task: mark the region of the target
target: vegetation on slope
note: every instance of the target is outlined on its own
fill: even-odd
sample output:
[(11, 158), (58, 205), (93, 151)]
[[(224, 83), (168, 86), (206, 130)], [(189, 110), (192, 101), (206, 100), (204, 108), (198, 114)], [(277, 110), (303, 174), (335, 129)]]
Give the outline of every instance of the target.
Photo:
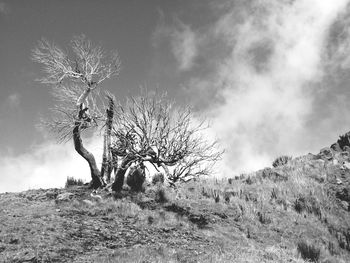
[(349, 154), (344, 147), (323, 148), (318, 155), (309, 155), (289, 160), (273, 168), (266, 168), (251, 174), (225, 179), (203, 179), (179, 185), (176, 189), (164, 186), (160, 180), (146, 186), (144, 192), (138, 194), (125, 189), (116, 197), (109, 191), (92, 192), (83, 186), (71, 186), (65, 189), (32, 190), (21, 193), (6, 193), (0, 195), (0, 262), (303, 262), (307, 261), (320, 262), (350, 262), (350, 165)]

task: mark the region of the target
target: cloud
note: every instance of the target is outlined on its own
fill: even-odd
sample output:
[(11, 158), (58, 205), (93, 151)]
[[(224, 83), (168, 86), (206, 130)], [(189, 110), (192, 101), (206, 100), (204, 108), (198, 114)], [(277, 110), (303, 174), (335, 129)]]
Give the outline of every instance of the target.
[(190, 26), (181, 23), (178, 28), (174, 29), (172, 33), (172, 38), (171, 42), (172, 50), (173, 54), (177, 61), (179, 70), (184, 71), (191, 69), (194, 63), (194, 61), (197, 55), (197, 41), (196, 34), (191, 30)]
[(9, 5), (4, 2), (0, 2), (0, 16), (1, 14), (6, 15), (10, 13), (10, 10)]
[[(196, 75), (187, 82), (185, 92), (191, 94), (201, 112), (212, 119), (212, 131), (226, 148), (222, 167), (224, 176), (229, 176), (233, 173), (258, 169), (270, 164), (280, 154), (297, 155), (317, 150), (335, 141), (337, 135), (349, 128), (350, 116), (349, 96), (348, 92), (350, 41), (348, 0), (321, 1), (317, 0), (276, 1), (264, 0), (250, 1), (242, 0), (222, 1), (219, 8), (212, 12), (219, 15), (214, 23), (198, 29), (178, 21), (171, 27), (161, 20), (153, 36), (153, 44), (157, 48), (165, 42), (176, 59), (179, 71), (197, 70)], [(63, 186), (67, 176), (90, 180), (89, 166), (74, 150), (72, 144), (58, 145), (48, 141), (32, 149), (30, 153), (14, 156), (9, 152), (0, 154), (1, 180), (0, 191), (17, 191), (29, 188)], [(102, 156), (101, 142), (93, 140), (85, 145), (98, 157)], [(20, 98), (13, 94), (6, 99), (8, 105), (20, 105)], [(204, 73), (195, 66), (197, 58), (201, 58), (201, 69), (205, 68)]]
[(14, 93), (10, 95), (7, 98), (5, 103), (6, 103), (8, 107), (12, 109), (16, 109), (20, 107), (21, 99), (21, 98), (20, 94), (16, 93)]
[[(0, 178), (0, 192), (21, 191), (36, 188), (63, 187), (68, 176), (82, 179), (88, 183), (91, 179), (88, 163), (79, 155), (75, 151), (72, 143), (62, 144), (57, 144), (51, 141), (47, 141), (39, 145), (34, 146), (30, 152), (16, 156), (12, 155), (7, 151), (0, 154), (0, 165), (1, 169)], [(101, 163), (102, 150), (100, 137), (92, 140), (87, 140), (86, 144), (86, 148), (94, 154), (98, 163)]]
[[(48, 188), (57, 188), (64, 187), (67, 177), (73, 177), (77, 179), (81, 179), (85, 182), (90, 182), (91, 178), (89, 166), (87, 162), (74, 150), (73, 142), (69, 142), (65, 144), (58, 144), (52, 141), (48, 140), (41, 144), (33, 146), (30, 152), (18, 155), (13, 155), (13, 149), (9, 147), (5, 148), (0, 154), (0, 165), (1, 169), (0, 176), (0, 193), (5, 192), (15, 192), (24, 191), (29, 189)], [(99, 136), (95, 136), (91, 138), (83, 140), (85, 146), (95, 157), (98, 167), (101, 167), (102, 160), (103, 144), (103, 139)], [(152, 165), (146, 162), (146, 175), (149, 177), (158, 171)]]
[[(332, 26), (346, 8), (348, 1), (344, 0), (330, 1), (304, 0), (294, 1), (261, 1), (228, 1), (216, 22), (201, 37), (216, 40), (215, 46), (208, 40), (210, 53), (204, 55), (202, 50), (198, 50), (199, 56), (205, 56), (208, 61), (215, 60), (211, 73), (190, 79), (186, 88), (194, 94), (212, 94), (202, 99), (211, 103), (203, 103), (206, 114), (213, 118), (213, 128), (217, 135), (227, 147), (224, 162), (224, 174), (228, 175), (233, 172), (258, 169), (271, 164), (272, 159), (282, 154), (300, 154), (323, 146), (320, 141), (312, 138), (321, 124), (310, 127), (311, 118), (323, 119), (314, 112), (318, 90), (326, 76), (324, 54), (327, 47)], [(222, 55), (214, 57), (213, 53)]]
[(163, 45), (169, 45), (172, 54), (177, 64), (177, 69), (180, 71), (187, 71), (191, 69), (194, 65), (195, 60), (197, 56), (198, 48), (200, 41), (199, 36), (192, 30), (190, 26), (182, 22), (178, 19), (175, 19), (175, 22), (172, 26), (165, 21), (165, 17), (163, 12), (159, 10), (159, 16), (160, 18), (158, 24), (153, 33), (152, 42), (153, 46), (158, 49)]

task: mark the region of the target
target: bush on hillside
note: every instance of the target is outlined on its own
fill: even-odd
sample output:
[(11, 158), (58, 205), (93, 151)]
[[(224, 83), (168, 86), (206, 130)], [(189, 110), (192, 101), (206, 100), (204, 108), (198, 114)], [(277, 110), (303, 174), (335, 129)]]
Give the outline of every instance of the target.
[(272, 166), (276, 168), (277, 167), (285, 165), (292, 160), (292, 156), (291, 156), (283, 155), (285, 156), (281, 156), (277, 158), (276, 158), (272, 164)]

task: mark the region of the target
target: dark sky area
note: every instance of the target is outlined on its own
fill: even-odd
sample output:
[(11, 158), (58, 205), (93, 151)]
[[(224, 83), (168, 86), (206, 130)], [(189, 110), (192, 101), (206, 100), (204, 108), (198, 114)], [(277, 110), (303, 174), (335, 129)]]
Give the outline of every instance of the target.
[[(51, 102), (48, 88), (34, 81), (40, 74), (40, 66), (30, 60), (31, 51), (40, 39), (44, 37), (62, 47), (67, 47), (72, 37), (83, 33), (96, 44), (100, 44), (107, 51), (117, 49), (122, 61), (122, 71), (118, 79), (107, 81), (104, 85), (121, 98), (139, 91), (140, 85), (152, 88), (158, 86), (162, 89), (167, 89), (174, 95), (181, 95), (177, 89), (181, 86), (181, 80), (176, 72), (176, 66), (170, 50), (162, 44), (155, 46), (154, 41), (155, 29), (159, 23), (169, 23), (181, 17), (194, 23), (203, 23), (201, 17), (208, 17), (206, 8), (198, 1), (158, 0), (143, 1), (139, 0), (96, 1), (92, 0), (48, 0), (13, 0), (2, 2), (3, 8), (0, 18), (0, 30), (1, 34), (0, 47), (0, 96), (2, 108), (0, 112), (0, 120), (2, 124), (0, 128), (0, 149), (18, 154), (22, 151), (27, 151), (29, 146), (35, 142), (39, 142), (42, 138), (35, 128), (36, 121), (40, 114), (45, 114)], [(188, 16), (189, 13), (195, 14), (200, 11), (200, 16)], [(12, 97), (14, 103), (10, 105), (4, 105), (10, 102)]]

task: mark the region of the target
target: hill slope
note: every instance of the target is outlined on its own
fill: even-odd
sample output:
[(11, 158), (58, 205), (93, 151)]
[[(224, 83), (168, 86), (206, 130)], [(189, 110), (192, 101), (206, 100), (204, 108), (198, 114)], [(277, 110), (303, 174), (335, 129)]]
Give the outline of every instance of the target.
[(65, 189), (32, 190), (20, 193), (10, 193), (0, 194), (0, 262), (303, 262), (308, 259), (323, 262), (350, 262), (350, 164), (348, 148), (338, 143), (329, 148), (325, 148), (317, 155), (311, 154), (291, 160), (274, 168), (268, 168), (251, 174), (223, 180), (207, 179), (181, 185), (177, 190), (158, 185), (147, 187), (145, 193), (134, 194), (125, 191), (116, 199), (111, 193), (103, 190), (96, 194), (83, 187), (72, 187)]

